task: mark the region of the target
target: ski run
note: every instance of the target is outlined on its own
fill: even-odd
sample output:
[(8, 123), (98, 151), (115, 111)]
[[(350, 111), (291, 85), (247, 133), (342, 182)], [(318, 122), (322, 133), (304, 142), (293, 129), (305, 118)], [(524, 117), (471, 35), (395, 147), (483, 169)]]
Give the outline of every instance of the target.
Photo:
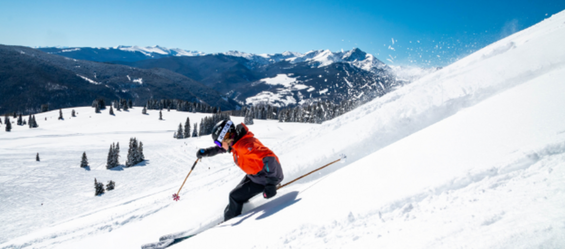
[[(257, 120), (249, 128), (261, 141), (279, 156), (285, 175), (284, 183), (336, 159), (343, 153), (348, 159), (332, 165), (280, 190), (277, 196), (267, 201), (260, 197), (253, 198), (245, 207), (242, 215), (220, 225), (229, 192), (244, 177), (229, 155), (221, 155), (200, 161), (185, 184), (178, 202), (171, 200), (193, 164), (197, 148), (213, 146), (210, 136), (185, 139), (173, 139), (175, 129), (189, 117), (192, 125), (210, 114), (164, 111), (162, 121), (157, 110), (149, 110), (147, 115), (142, 115), (140, 106), (108, 116), (108, 109), (97, 115), (91, 107), (63, 108), (64, 120), (58, 120), (59, 110), (36, 114), (39, 129), (13, 125), (12, 132), (0, 132), (0, 221), (0, 248), (139, 248), (145, 244), (157, 242), (161, 236), (204, 231), (169, 248), (565, 248), (565, 45), (565, 13), (561, 12), (529, 28), (501, 40), (455, 63), (323, 124), (280, 123), (274, 120)], [(126, 164), (128, 141), (134, 137), (143, 142), (145, 161), (134, 167), (105, 168), (109, 145), (121, 143), (120, 164)], [(105, 184), (110, 180), (115, 182), (115, 189), (94, 197), (94, 178)], [(89, 168), (80, 168), (82, 152), (88, 156)], [(242, 122), (244, 118), (232, 117), (235, 122)], [(77, 117), (70, 117), (73, 109), (78, 113)]]

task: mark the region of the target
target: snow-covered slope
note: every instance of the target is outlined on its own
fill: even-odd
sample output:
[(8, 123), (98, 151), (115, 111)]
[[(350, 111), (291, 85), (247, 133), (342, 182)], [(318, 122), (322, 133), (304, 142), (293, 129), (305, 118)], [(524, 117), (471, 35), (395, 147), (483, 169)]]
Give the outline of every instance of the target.
[[(257, 120), (250, 128), (281, 160), (287, 181), (335, 159), (342, 153), (348, 156), (347, 162), (335, 164), (312, 176), (280, 190), (276, 198), (266, 201), (259, 197), (251, 200), (244, 214), (176, 245), (171, 248), (561, 248), (565, 247), (565, 102), (565, 47), (560, 44), (565, 38), (565, 13), (561, 12), (530, 28), (499, 41), (458, 62), (364, 105), (345, 115), (320, 125), (281, 123)], [(79, 117), (57, 122), (57, 112), (38, 114), (40, 129), (15, 128), (11, 133), (0, 133), (0, 187), (2, 231), (0, 248), (138, 248), (142, 244), (157, 241), (162, 234), (195, 230), (220, 222), (229, 192), (243, 176), (227, 154), (207, 159), (199, 163), (181, 192), (179, 203), (171, 200), (195, 159), (195, 148), (211, 145), (209, 137), (173, 141), (172, 132), (190, 115), (192, 123), (204, 115), (175, 112), (164, 113), (165, 121), (158, 121), (155, 111), (144, 117), (139, 109), (110, 116), (106, 113), (96, 115), (89, 109), (80, 109)], [(118, 171), (107, 171), (103, 167), (109, 144), (120, 141), (124, 159), (128, 139), (134, 136), (143, 141), (148, 161), (143, 165)], [(115, 180), (117, 189), (94, 198), (93, 177), (102, 181)], [(80, 156), (85, 149), (91, 161), (90, 172), (79, 168)], [(43, 160), (38, 163), (33, 160), (38, 151)], [(66, 118), (71, 110), (64, 110)]]

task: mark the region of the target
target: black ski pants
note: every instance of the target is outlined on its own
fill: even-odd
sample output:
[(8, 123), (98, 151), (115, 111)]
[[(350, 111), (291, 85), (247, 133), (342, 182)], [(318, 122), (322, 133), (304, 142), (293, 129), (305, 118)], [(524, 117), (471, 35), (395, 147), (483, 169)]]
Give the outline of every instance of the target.
[(224, 214), (224, 221), (226, 221), (241, 214), (244, 203), (254, 196), (264, 191), (265, 186), (260, 184), (255, 183), (250, 180), (247, 175), (246, 175), (240, 183), (230, 192), (229, 197), (229, 203), (226, 208)]

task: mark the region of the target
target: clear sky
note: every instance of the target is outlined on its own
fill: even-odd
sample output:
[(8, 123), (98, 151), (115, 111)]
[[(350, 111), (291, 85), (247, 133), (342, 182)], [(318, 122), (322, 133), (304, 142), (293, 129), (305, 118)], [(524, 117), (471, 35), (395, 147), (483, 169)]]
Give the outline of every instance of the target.
[(535, 24), (565, 9), (565, 0), (475, 0), (467, 1), (449, 0), (370, 1), (348, 0), (307, 0), (217, 1), (198, 0), (128, 1), (115, 0), (77, 1), (52, 0), (48, 1), (12, 0), (0, 0), (0, 44), (36, 47), (55, 46), (78, 47), (112, 47), (120, 45), (159, 46), (211, 53), (226, 52), (231, 50), (259, 54), (270, 54), (288, 51), (304, 53), (313, 50), (328, 49), (332, 51), (349, 50), (356, 47), (374, 55), (385, 63), (393, 65), (445, 66), (466, 55), (506, 36)]

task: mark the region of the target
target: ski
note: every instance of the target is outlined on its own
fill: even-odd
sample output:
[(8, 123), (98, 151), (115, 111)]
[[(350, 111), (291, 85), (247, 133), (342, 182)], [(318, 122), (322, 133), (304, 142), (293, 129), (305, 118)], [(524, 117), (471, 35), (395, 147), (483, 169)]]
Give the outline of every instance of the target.
[(169, 239), (171, 240), (158, 241), (160, 242), (146, 244), (141, 247), (143, 249), (161, 249), (165, 248), (173, 244), (174, 239)]
[(184, 236), (178, 236), (170, 235), (172, 236), (167, 235), (160, 238), (159, 242), (146, 244), (141, 247), (143, 249), (163, 249), (183, 241), (187, 239), (197, 235), (197, 234), (198, 233)]
[(164, 235), (160, 237), (158, 242), (151, 243), (145, 244), (140, 247), (143, 249), (163, 249), (178, 243), (195, 236), (207, 230), (223, 223), (223, 217), (219, 217), (214, 220), (207, 225), (197, 229), (193, 229), (181, 232)]

